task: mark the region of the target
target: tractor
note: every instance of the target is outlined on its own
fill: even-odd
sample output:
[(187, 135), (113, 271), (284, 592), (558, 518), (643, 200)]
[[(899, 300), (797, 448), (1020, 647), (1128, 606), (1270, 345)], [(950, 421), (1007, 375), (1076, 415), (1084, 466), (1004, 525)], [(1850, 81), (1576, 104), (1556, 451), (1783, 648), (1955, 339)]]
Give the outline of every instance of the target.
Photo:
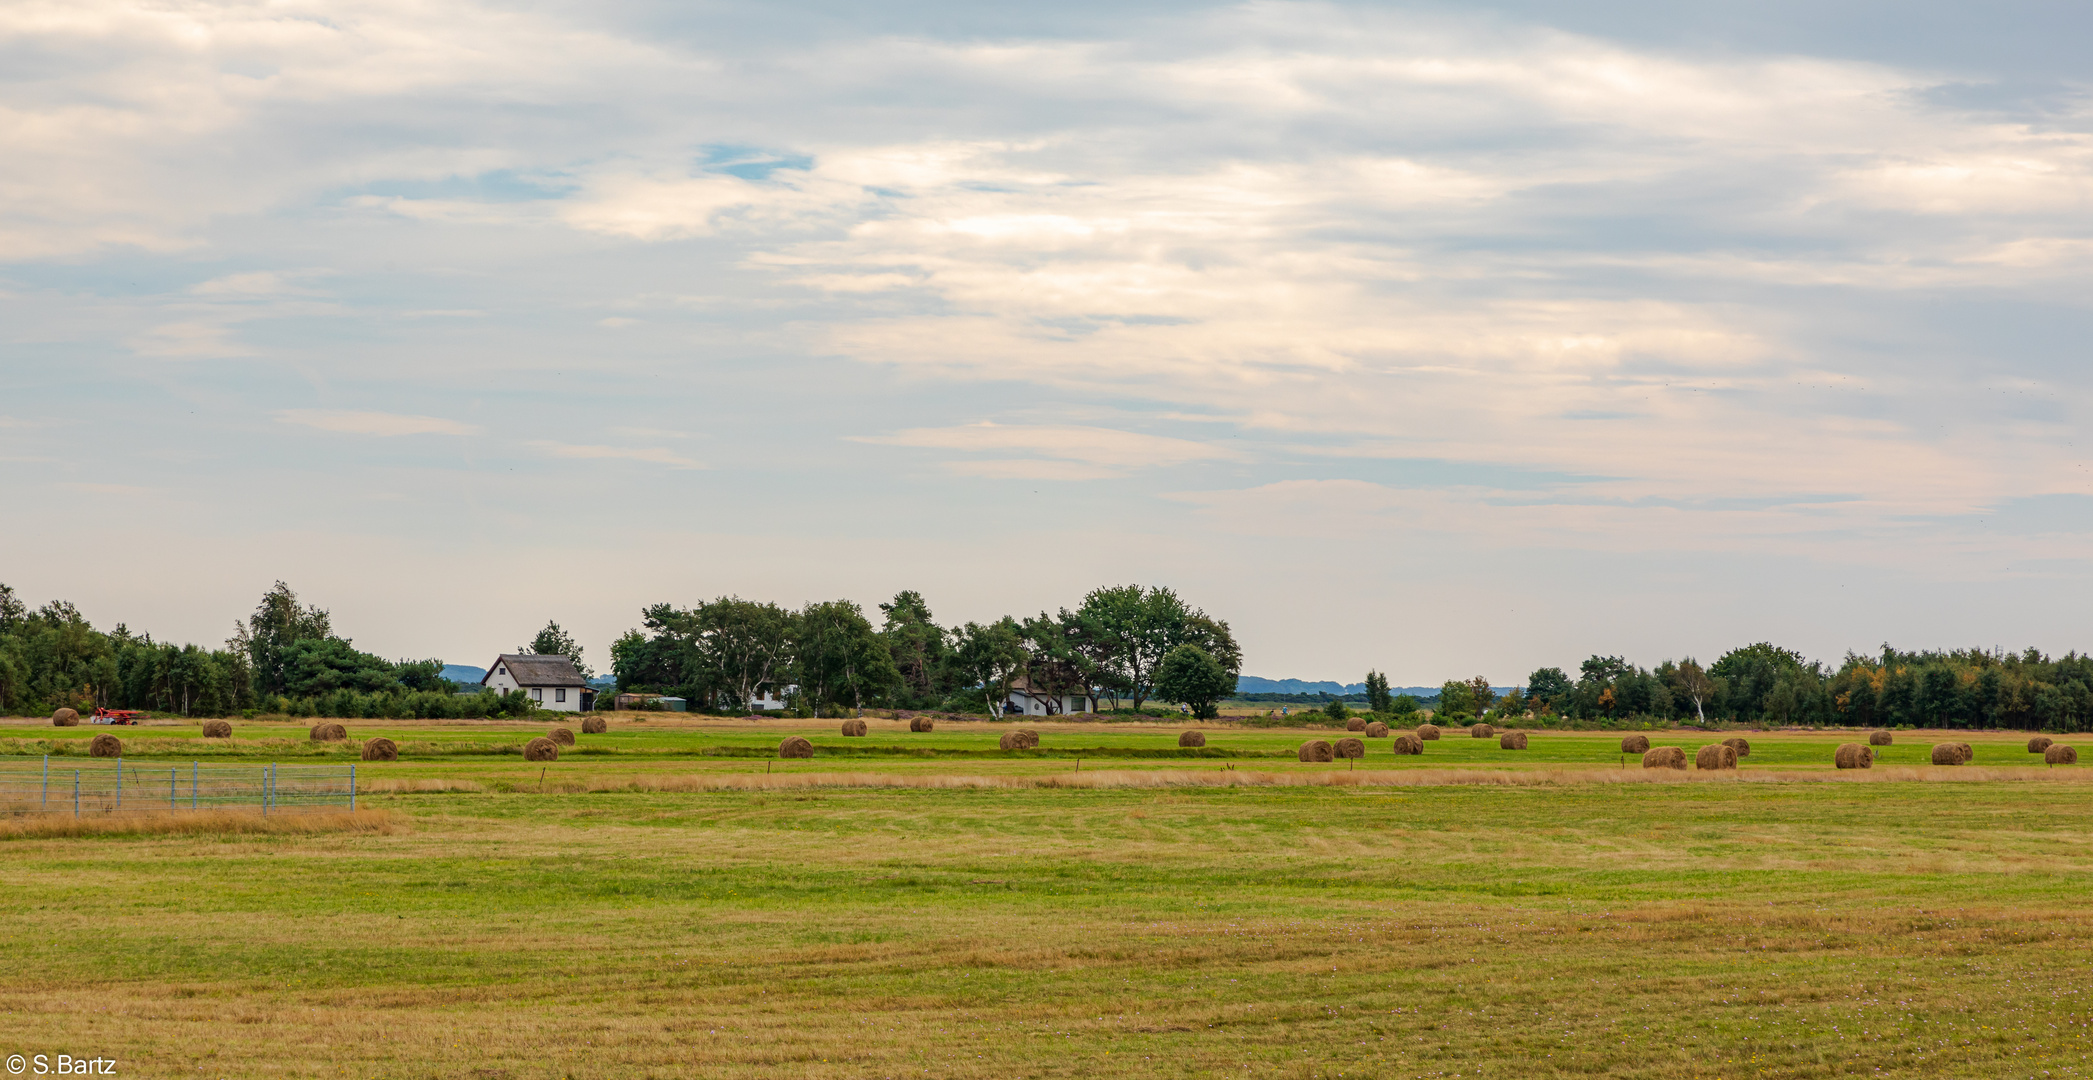
[(143, 717), (143, 712), (138, 710), (115, 710), (97, 707), (93, 713), (92, 723), (97, 724), (126, 725), (137, 725)]

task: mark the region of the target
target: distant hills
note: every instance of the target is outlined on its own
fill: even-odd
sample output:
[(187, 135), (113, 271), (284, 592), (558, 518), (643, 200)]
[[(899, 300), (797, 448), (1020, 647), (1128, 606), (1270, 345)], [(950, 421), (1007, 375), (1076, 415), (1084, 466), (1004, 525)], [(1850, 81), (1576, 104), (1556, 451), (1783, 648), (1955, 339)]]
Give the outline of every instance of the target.
[(469, 665), (445, 664), (441, 673), (443, 678), (455, 684), (478, 685), (483, 681), (486, 675), (486, 669)]
[[(1338, 697), (1365, 695), (1364, 683), (1344, 684), (1334, 681), (1307, 681), (1296, 679), (1269, 679), (1255, 676), (1243, 675), (1238, 677), (1236, 693), (1240, 695), (1267, 694), (1327, 694)], [(1440, 686), (1390, 687), (1391, 695), (1409, 694), (1420, 699), (1437, 699)], [(1501, 696), (1514, 687), (1492, 687)]]

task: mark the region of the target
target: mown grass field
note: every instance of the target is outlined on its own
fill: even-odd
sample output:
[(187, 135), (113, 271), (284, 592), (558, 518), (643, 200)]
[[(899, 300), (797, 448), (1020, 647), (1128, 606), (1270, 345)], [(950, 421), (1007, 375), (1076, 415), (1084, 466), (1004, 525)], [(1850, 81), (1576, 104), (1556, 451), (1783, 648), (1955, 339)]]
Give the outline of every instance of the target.
[[(1977, 736), (1977, 768), (1919, 768), (1932, 737), (1904, 735), (1866, 779), (1829, 770), (1834, 735), (1760, 734), (1740, 775), (1648, 777), (1619, 767), (1616, 736), (1536, 734), (1523, 754), (1461, 736), (1399, 760), (1378, 745), (1359, 769), (1400, 785), (1277, 758), (1109, 760), (1076, 787), (1070, 759), (1049, 756), (831, 757), (789, 762), (702, 755), (707, 745), (759, 747), (813, 724), (690, 721), (612, 726), (608, 754), (570, 754), (543, 768), (500, 754), (468, 751), (370, 766), (365, 806), (390, 813), (390, 829), (316, 834), (220, 833), (2, 839), (9, 929), (0, 979), (0, 1052), (113, 1056), (131, 1076), (683, 1077), (1527, 1077), (2083, 1076), (2092, 1065), (2093, 769), (2045, 768), (2014, 739)], [(464, 729), (351, 724), (354, 739), (382, 733), (408, 744), (520, 739), (546, 725)], [(949, 724), (915, 740), (963, 751), (993, 747), (998, 727)], [(1212, 731), (1209, 746), (1287, 751), (1308, 733)], [(1046, 740), (1162, 739), (1176, 731), (1040, 729)], [(292, 733), (242, 724), (239, 737), (267, 750)], [(945, 777), (970, 786), (870, 787)], [(910, 740), (883, 722), (864, 743)], [(119, 733), (171, 741), (179, 728)], [(1246, 783), (1208, 786), (1231, 765)], [(27, 725), (0, 738), (48, 739)], [(1652, 741), (1698, 747), (1698, 733)]]

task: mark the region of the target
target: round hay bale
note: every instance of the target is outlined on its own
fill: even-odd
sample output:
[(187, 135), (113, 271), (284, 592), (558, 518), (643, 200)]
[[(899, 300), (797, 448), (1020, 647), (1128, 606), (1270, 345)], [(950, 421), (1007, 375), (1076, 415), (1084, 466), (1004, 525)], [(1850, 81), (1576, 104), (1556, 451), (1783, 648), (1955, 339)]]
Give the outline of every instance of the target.
[(1873, 753), (1871, 747), (1856, 743), (1847, 743), (1838, 747), (1835, 752), (1835, 766), (1839, 769), (1868, 769), (1872, 767)]
[(1868, 742), (1870, 746), (1888, 746), (1893, 744), (1893, 735), (1887, 730), (1876, 730), (1869, 735)]
[(312, 727), (309, 732), (309, 741), (341, 741), (347, 739), (347, 733), (345, 727), (338, 723), (331, 723), (323, 722)]
[(570, 729), (563, 726), (553, 728), (549, 733), (549, 737), (562, 746), (573, 746), (576, 742), (575, 733)]
[(1931, 763), (1937, 765), (1959, 765), (1964, 763), (1960, 744), (1950, 743), (1943, 743), (1934, 745), (1931, 751)]
[(2053, 744), (2053, 740), (2047, 737), (2037, 736), (2029, 740), (2027, 744), (2027, 751), (2032, 754), (2037, 753), (2045, 753), (2049, 747)]
[(1737, 753), (1734, 747), (1724, 744), (1711, 744), (1700, 747), (1695, 758), (1695, 768), (1702, 770), (1736, 769), (1737, 765)]
[(1423, 724), (1416, 729), (1415, 734), (1420, 741), (1435, 741), (1440, 739), (1442, 733), (1440, 728), (1433, 724)]
[(1682, 770), (1687, 769), (1687, 758), (1683, 748), (1672, 746), (1649, 749), (1643, 756), (1642, 762), (1644, 769), (1667, 768)]
[(1488, 738), (1494, 736), (1496, 732), (1492, 725), (1485, 723), (1476, 723), (1469, 728), (1472, 738)]
[(868, 735), (869, 727), (863, 719), (853, 718), (845, 721), (841, 729), (841, 735), (848, 737), (863, 737)]
[(1023, 749), (1034, 749), (1038, 747), (1040, 742), (1040, 737), (1037, 731), (1029, 729), (1020, 729), (1014, 733)]
[(813, 745), (806, 739), (799, 736), (789, 736), (780, 743), (778, 752), (779, 758), (811, 758), (813, 754)]
[(1735, 757), (1742, 758), (1750, 756), (1750, 746), (1747, 739), (1740, 737), (1733, 737), (1722, 740), (1722, 745), (1732, 748), (1735, 752)]
[(1365, 753), (1365, 743), (1359, 738), (1348, 737), (1337, 740), (1333, 747), (1334, 758), (1345, 759), (1354, 759), (1363, 758)]
[(1334, 750), (1329, 742), (1322, 740), (1310, 740), (1301, 744), (1298, 753), (1298, 758), (1300, 762), (1325, 763), (1334, 761)]
[(1367, 738), (1383, 738), (1388, 737), (1390, 729), (1386, 723), (1376, 721), (1368, 724), (1363, 730)]
[(1178, 747), (1205, 747), (1206, 739), (1203, 733), (1199, 731), (1184, 731), (1178, 738)]
[(1630, 735), (1623, 738), (1620, 745), (1621, 753), (1646, 753), (1650, 748), (1650, 743), (1648, 737), (1643, 735)]
[(2062, 744), (2053, 744), (2044, 750), (2044, 759), (2047, 764), (2054, 765), (2076, 765), (2077, 755), (2074, 747)]
[(586, 717), (582, 723), (582, 734), (602, 734), (607, 732), (607, 720), (602, 717)]
[(999, 749), (1006, 751), (1016, 750), (1023, 746), (1015, 731), (1001, 733), (999, 739)]
[(366, 741), (362, 749), (361, 758), (365, 761), (396, 761), (398, 757), (398, 749), (395, 741), (381, 737), (377, 737)]
[(122, 754), (122, 742), (115, 736), (106, 733), (94, 735), (90, 743), (90, 755), (99, 758), (120, 758)]
[(1418, 755), (1423, 753), (1423, 740), (1415, 734), (1405, 734), (1394, 739), (1392, 747), (1394, 753), (1398, 755)]
[(76, 710), (69, 708), (58, 708), (51, 717), (53, 726), (63, 727), (78, 726), (80, 716)]
[(1499, 739), (1500, 749), (1515, 750), (1524, 750), (1528, 748), (1528, 734), (1521, 732), (1508, 732), (1501, 735)]
[(915, 716), (910, 719), (909, 731), (914, 732), (931, 732), (934, 728), (934, 720), (927, 716)]
[(1346, 730), (1353, 732), (1362, 732), (1366, 729), (1368, 722), (1363, 716), (1352, 716), (1347, 721)]
[(526, 743), (523, 750), (523, 756), (526, 761), (537, 762), (557, 762), (559, 753), (558, 746), (552, 739), (540, 736), (533, 738)]
[(1967, 763), (1973, 760), (1974, 754), (1972, 746), (1967, 742), (1955, 744), (1958, 746), (1962, 763)]
[(228, 739), (232, 737), (232, 727), (229, 722), (221, 719), (206, 721), (202, 726), (202, 738), (223, 738)]

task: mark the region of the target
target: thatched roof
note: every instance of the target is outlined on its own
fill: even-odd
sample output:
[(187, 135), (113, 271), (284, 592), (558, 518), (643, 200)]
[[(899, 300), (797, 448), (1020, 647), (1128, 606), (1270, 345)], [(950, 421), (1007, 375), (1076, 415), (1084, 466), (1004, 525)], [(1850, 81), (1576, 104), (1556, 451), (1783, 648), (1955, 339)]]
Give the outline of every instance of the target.
[(522, 687), (583, 687), (587, 685), (569, 657), (558, 655), (525, 655), (501, 654), (488, 670), (488, 675), (482, 679), (483, 685), (492, 678), (497, 668), (505, 668), (509, 677)]

